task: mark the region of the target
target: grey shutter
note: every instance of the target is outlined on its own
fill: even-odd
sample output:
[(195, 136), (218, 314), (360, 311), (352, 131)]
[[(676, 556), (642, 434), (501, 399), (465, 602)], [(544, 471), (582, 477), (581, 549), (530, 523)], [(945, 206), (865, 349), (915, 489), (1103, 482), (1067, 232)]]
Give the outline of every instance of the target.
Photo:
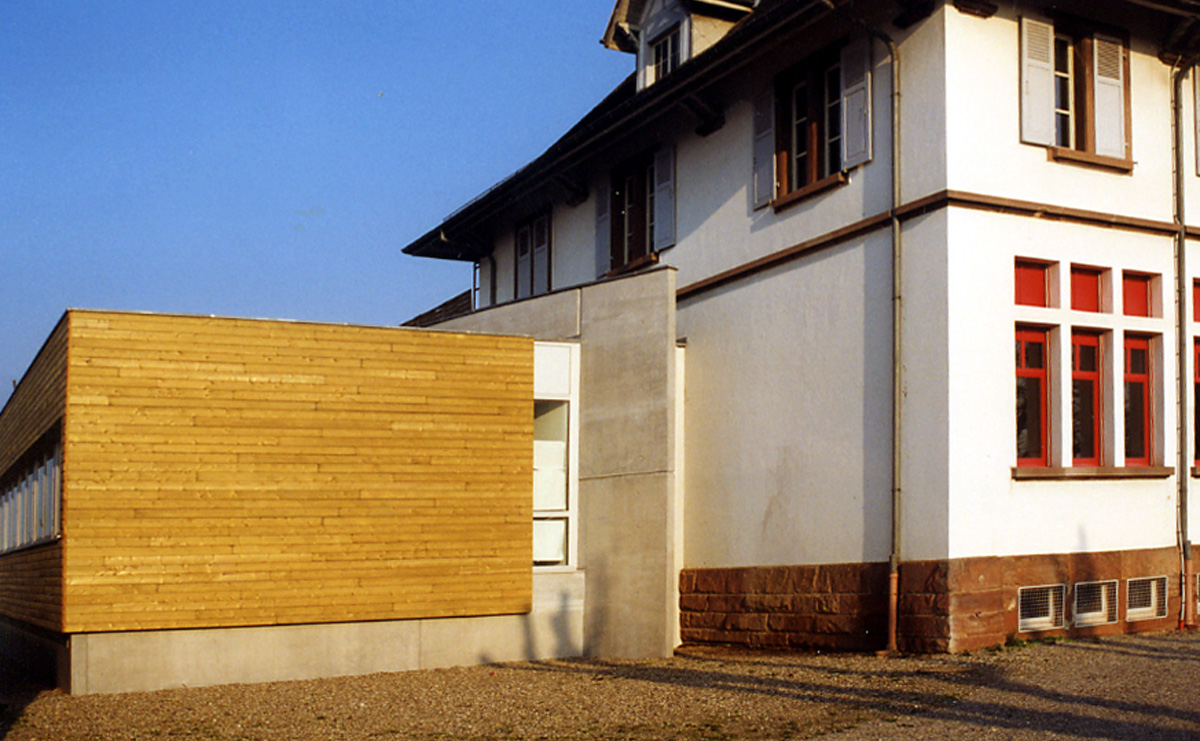
[(549, 291), (551, 286), (550, 273), (550, 217), (540, 217), (532, 224), (532, 282), (534, 295), (545, 293)]
[(775, 196), (776, 184), (776, 167), (774, 97), (773, 90), (769, 89), (755, 99), (753, 117), (754, 121), (753, 142), (753, 202), (755, 210), (769, 204)]
[(1095, 146), (1096, 154), (1121, 158), (1126, 157), (1124, 61), (1122, 40), (1096, 34), (1093, 39), (1093, 61)]
[(595, 197), (596, 207), (595, 271), (597, 277), (604, 275), (610, 268), (611, 246), (611, 232), (609, 208), (611, 197), (611, 188), (607, 178), (601, 178), (596, 185)]
[(1054, 110), (1054, 70), (1053, 66), (1054, 30), (1052, 25), (1027, 18), (1021, 18), (1021, 141), (1048, 146), (1055, 145)]
[(657, 251), (674, 245), (676, 236), (675, 221), (675, 186), (674, 149), (669, 145), (654, 154), (654, 246)]
[(842, 92), (841, 110), (843, 119), (842, 156), (842, 168), (847, 169), (868, 162), (872, 157), (871, 84), (871, 46), (869, 38), (864, 38), (842, 48), (840, 64)]

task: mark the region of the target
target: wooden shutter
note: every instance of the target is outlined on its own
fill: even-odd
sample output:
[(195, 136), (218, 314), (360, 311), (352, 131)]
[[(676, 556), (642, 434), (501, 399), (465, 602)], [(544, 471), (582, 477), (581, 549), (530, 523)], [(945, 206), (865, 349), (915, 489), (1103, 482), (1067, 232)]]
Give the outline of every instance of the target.
[(753, 163), (753, 201), (755, 209), (766, 206), (774, 199), (776, 190), (776, 172), (774, 92), (769, 88), (754, 100)]
[(843, 119), (842, 156), (842, 168), (846, 169), (865, 163), (872, 158), (872, 147), (870, 38), (864, 38), (841, 49), (840, 65), (842, 92), (841, 110)]
[(1027, 18), (1021, 18), (1021, 138), (1022, 142), (1051, 146), (1055, 144), (1054, 114), (1054, 71), (1053, 64), (1054, 42), (1054, 30), (1052, 25)]
[(1096, 154), (1121, 158), (1126, 156), (1124, 61), (1123, 45), (1120, 39), (1095, 34), (1093, 38), (1093, 61), (1095, 148)]
[(595, 256), (595, 273), (597, 277), (604, 275), (610, 268), (611, 244), (611, 221), (610, 216), (611, 188), (607, 178), (600, 178), (596, 185), (595, 197), (596, 209)]
[(660, 250), (674, 245), (676, 236), (675, 221), (675, 206), (674, 149), (670, 146), (666, 146), (654, 154), (654, 250)]

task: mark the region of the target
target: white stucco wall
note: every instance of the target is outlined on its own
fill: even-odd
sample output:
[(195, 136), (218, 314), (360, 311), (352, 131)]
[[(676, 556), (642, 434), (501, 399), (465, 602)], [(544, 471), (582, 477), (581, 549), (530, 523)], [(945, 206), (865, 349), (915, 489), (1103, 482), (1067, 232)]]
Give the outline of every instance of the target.
[[(950, 211), (949, 236), (950, 457), (949, 500), (950, 557), (1169, 547), (1175, 541), (1175, 478), (1035, 481), (1015, 480), (1011, 472), (1015, 462), (1015, 400), (1012, 332), (1017, 321), (1058, 327), (1057, 359), (1051, 364), (1049, 384), (1060, 387), (1052, 433), (1052, 464), (1070, 466), (1070, 332), (1075, 326), (1105, 330), (1119, 350), (1124, 331), (1154, 334), (1158, 339), (1153, 354), (1155, 465), (1175, 465), (1175, 336), (1170, 299), (1172, 257), (1170, 237), (957, 209)], [(1058, 277), (1062, 308), (1041, 309), (1013, 305), (1013, 263), (1016, 256), (1059, 262)], [(1124, 418), (1121, 353), (1111, 352), (1105, 362), (1104, 466), (1122, 467)], [(1154, 273), (1167, 281), (1166, 303), (1159, 318), (1126, 317), (1120, 312), (1120, 270)], [(1111, 269), (1113, 310), (1099, 314), (1069, 310), (1069, 267), (1074, 263)]]
[(735, 286), (706, 293), (679, 305), (678, 328), (688, 342), (686, 451), (685, 562), (688, 567), (877, 561), (887, 559), (889, 540), (890, 440), (890, 259), (885, 235), (833, 248), (757, 275)]
[[(1132, 104), (1132, 155), (1135, 165), (1131, 176), (1092, 167), (1048, 161), (1045, 147), (1020, 143), (1020, 79), (1018, 14), (1009, 6), (987, 20), (947, 10), (946, 65), (947, 88), (954, 92), (946, 98), (948, 141), (949, 187), (953, 189), (1170, 222), (1172, 216), (1170, 68), (1157, 59), (1157, 49), (1136, 38), (1132, 40), (1130, 58), (1130, 96)], [(1192, 202), (1200, 207), (1200, 193), (1193, 193)]]

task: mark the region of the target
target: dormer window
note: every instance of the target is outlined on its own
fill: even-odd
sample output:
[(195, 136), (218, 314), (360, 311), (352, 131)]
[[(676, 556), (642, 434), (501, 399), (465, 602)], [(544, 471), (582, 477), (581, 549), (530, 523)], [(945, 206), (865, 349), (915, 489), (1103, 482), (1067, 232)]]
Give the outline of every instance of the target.
[(651, 43), (651, 78), (647, 83), (651, 83), (661, 80), (680, 65), (680, 28), (678, 24), (664, 33)]

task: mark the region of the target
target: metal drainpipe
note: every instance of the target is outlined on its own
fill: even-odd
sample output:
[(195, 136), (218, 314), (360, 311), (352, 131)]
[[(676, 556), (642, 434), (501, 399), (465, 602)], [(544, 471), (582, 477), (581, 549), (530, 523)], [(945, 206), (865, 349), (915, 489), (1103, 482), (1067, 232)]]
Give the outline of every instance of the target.
[(822, 0), (823, 4), (834, 12), (843, 14), (887, 46), (891, 57), (891, 82), (892, 86), (891, 117), (891, 171), (892, 199), (890, 211), (892, 250), (893, 297), (892, 302), (892, 375), (893, 379), (891, 552), (889, 557), (888, 622), (886, 648), (877, 654), (885, 655), (897, 652), (899, 585), (899, 569), (901, 560), (902, 508), (901, 468), (902, 458), (902, 398), (903, 394), (902, 335), (903, 306), (902, 299), (902, 242), (901, 227), (898, 211), (901, 202), (900, 87), (900, 59), (897, 45), (888, 34), (871, 26), (854, 11), (840, 8), (831, 0)]
[(891, 69), (892, 85), (892, 158), (891, 167), (892, 189), (891, 222), (893, 294), (893, 345), (892, 350), (893, 372), (892, 497), (892, 544), (889, 562), (888, 623), (887, 652), (897, 652), (899, 584), (902, 524), (901, 504), (902, 500), (901, 474), (902, 454), (902, 403), (903, 393), (902, 336), (903, 314), (902, 291), (902, 243), (901, 226), (897, 210), (901, 202), (900, 95), (900, 61), (897, 44), (882, 32), (879, 36), (887, 45), (892, 59)]
[(1188, 500), (1189, 468), (1187, 424), (1187, 385), (1189, 380), (1186, 373), (1188, 352), (1188, 279), (1186, 271), (1186, 222), (1185, 218), (1182, 89), (1182, 82), (1192, 65), (1183, 63), (1177, 68), (1173, 65), (1171, 94), (1172, 98), (1174, 215), (1176, 229), (1175, 242), (1177, 362), (1177, 488), (1178, 543), (1183, 583), (1181, 593), (1183, 597), (1180, 615), (1180, 628), (1195, 625), (1195, 582), (1191, 543), (1188, 536)]

